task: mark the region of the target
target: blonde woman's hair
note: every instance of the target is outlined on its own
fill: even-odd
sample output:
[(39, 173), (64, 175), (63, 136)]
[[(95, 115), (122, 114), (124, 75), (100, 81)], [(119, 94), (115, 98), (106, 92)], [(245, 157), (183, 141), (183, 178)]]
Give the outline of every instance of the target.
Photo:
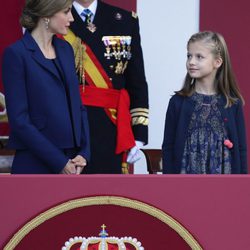
[[(222, 64), (217, 70), (215, 82), (218, 92), (225, 96), (226, 100), (226, 107), (229, 107), (236, 103), (238, 99), (244, 104), (244, 100), (241, 94), (238, 86), (232, 69), (231, 62), (229, 54), (226, 43), (222, 35), (218, 33), (210, 31), (202, 31), (204, 32), (199, 32), (191, 36), (187, 44), (187, 49), (190, 44), (199, 41), (201, 41), (206, 44), (211, 48), (211, 52), (215, 58), (222, 58)], [(194, 92), (195, 86), (195, 80), (191, 78), (188, 72), (185, 77), (184, 83), (182, 88), (180, 91), (176, 91), (176, 93), (185, 96), (190, 96)]]
[(45, 17), (50, 17), (54, 15), (56, 13), (68, 7), (72, 4), (73, 0), (26, 0), (20, 19), (20, 22), (22, 26), (30, 31), (34, 29), (37, 25), (40, 18)]

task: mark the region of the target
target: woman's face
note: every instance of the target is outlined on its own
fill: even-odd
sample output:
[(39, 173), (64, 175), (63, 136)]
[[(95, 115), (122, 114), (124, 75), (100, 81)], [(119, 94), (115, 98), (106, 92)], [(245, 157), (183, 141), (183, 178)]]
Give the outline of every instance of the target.
[(69, 6), (69, 7), (62, 10), (54, 14), (50, 19), (49, 27), (49, 31), (54, 34), (57, 34), (66, 35), (68, 31), (68, 27), (70, 26), (70, 23), (74, 21), (71, 11), (71, 7), (73, 6)]

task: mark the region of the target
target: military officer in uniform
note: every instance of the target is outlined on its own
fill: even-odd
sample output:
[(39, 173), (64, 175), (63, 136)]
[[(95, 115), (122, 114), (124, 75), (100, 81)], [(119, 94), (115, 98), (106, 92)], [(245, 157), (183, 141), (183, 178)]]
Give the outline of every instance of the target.
[(70, 25), (70, 32), (63, 38), (70, 42), (74, 50), (75, 55), (76, 69), (79, 76), (81, 98), (87, 108), (90, 128), (91, 148), (91, 157), (90, 161), (83, 172), (93, 174), (97, 173), (118, 174), (127, 172), (128, 163), (133, 163), (138, 160), (139, 150), (143, 145), (147, 144), (148, 136), (148, 89), (144, 69), (143, 55), (140, 43), (139, 24), (136, 13), (127, 11), (120, 8), (109, 5), (99, 0), (75, 0), (73, 3), (72, 13), (75, 21)]

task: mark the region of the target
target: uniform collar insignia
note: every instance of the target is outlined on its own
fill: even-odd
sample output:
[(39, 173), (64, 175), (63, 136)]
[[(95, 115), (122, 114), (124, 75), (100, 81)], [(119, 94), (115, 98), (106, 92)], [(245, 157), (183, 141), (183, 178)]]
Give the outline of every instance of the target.
[(115, 14), (115, 19), (117, 20), (121, 20), (122, 18), (122, 14), (118, 12)]

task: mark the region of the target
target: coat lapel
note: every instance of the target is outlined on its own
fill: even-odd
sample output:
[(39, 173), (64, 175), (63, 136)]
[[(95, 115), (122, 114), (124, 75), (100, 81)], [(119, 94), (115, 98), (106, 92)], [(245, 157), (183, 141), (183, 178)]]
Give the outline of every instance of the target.
[(181, 113), (182, 111), (182, 116), (184, 117), (185, 121), (189, 121), (191, 117), (194, 110), (195, 106), (194, 102), (191, 100), (192, 99), (188, 97), (184, 99), (182, 106)]
[(41, 51), (39, 47), (28, 31), (26, 31), (23, 38), (23, 41), (26, 47), (32, 54), (32, 58), (41, 66), (46, 70), (53, 74), (53, 75), (59, 79), (61, 79), (60, 78), (56, 69), (56, 68), (51, 66), (51, 62), (47, 59), (44, 56)]
[(108, 17), (109, 17), (110, 13), (109, 14), (106, 8), (105, 10), (105, 5), (100, 1), (98, 1), (97, 7), (95, 15), (93, 22), (96, 26), (98, 30), (98, 27), (102, 29), (103, 30), (105, 30), (106, 25), (110, 23), (111, 22), (107, 21)]
[(84, 24), (84, 23), (78, 14), (73, 5), (72, 7), (72, 13), (74, 20), (75, 21), (70, 24), (70, 29), (75, 33), (79, 34), (80, 37), (85, 37), (86, 35), (87, 30)]
[[(69, 57), (68, 53), (65, 53), (69, 50), (65, 50), (64, 44), (59, 38), (55, 37), (54, 36), (53, 43), (53, 44), (55, 48), (58, 61), (60, 65), (61, 74), (63, 78), (63, 80), (67, 85), (69, 82), (69, 75), (71, 75), (73, 71), (74, 72), (75, 72), (72, 66), (71, 68), (69, 64), (68, 63), (68, 62), (71, 63), (73, 62), (67, 57)], [(70, 71), (73, 69), (73, 70), (71, 73)], [(60, 43), (58, 42), (60, 41)]]

